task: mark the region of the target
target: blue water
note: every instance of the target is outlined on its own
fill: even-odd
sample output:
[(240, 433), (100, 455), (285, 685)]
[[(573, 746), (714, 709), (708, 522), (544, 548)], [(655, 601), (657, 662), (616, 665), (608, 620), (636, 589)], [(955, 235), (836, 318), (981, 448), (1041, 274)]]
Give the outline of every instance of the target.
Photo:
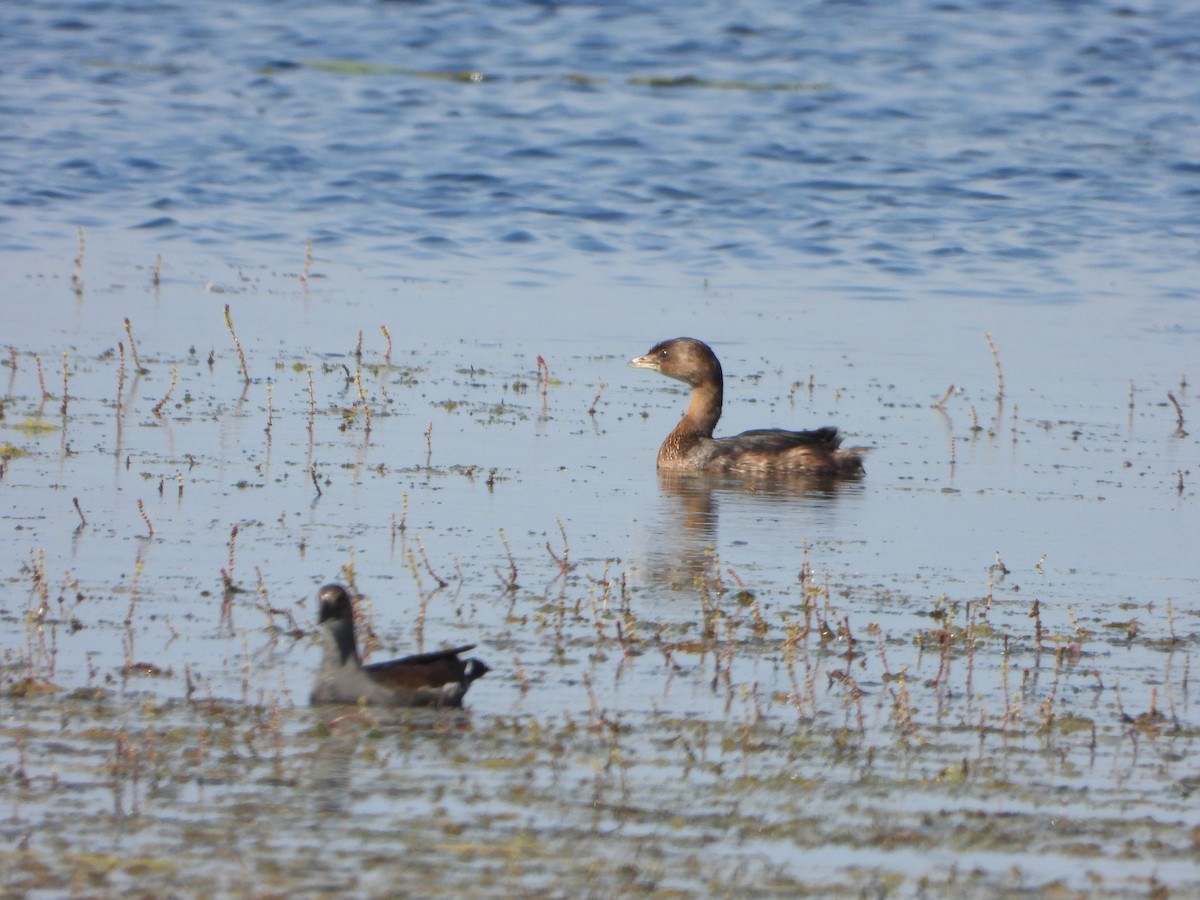
[[(235, 259), (312, 239), (322, 253), (409, 275), (502, 263), (509, 271), (572, 272), (589, 259), (630, 274), (646, 263), (712, 276), (727, 268), (821, 272), (858, 289), (903, 293), (931, 283), (971, 294), (1038, 291), (1037, 302), (1081, 300), (1080, 268), (1133, 272), (1148, 294), (1194, 300), (1200, 176), (1200, 10), (1174, 3), (860, 3), (750, 4), (194, 3), (39, 3), (7, 6), (0, 14), (3, 247), (7, 253), (71, 237), (75, 226), (135, 231), (146, 245), (206, 246)], [(648, 87), (630, 79), (688, 76), (717, 86)], [(349, 74), (318, 67), (335, 60), (377, 67)], [(480, 81), (442, 80), (417, 73), (479, 73)]]

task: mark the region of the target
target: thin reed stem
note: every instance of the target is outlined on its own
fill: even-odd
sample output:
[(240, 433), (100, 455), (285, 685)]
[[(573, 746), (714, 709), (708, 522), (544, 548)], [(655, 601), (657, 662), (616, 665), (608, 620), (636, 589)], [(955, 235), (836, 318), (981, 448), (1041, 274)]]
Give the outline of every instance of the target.
[(992, 354), (997, 374), (997, 402), (1002, 405), (1005, 392), (1005, 387), (1004, 376), (998, 349), (989, 332), (985, 332), (985, 338)]
[(145, 508), (143, 501), (140, 498), (136, 501), (138, 510), (148, 529), (148, 537), (152, 538), (155, 534), (155, 529)]
[(81, 277), (82, 268), (86, 249), (86, 243), (85, 232), (82, 226), (78, 227), (78, 248), (77, 255), (74, 261), (74, 268), (71, 280), (72, 287), (78, 299), (82, 299), (84, 291), (84, 284)]
[(172, 377), (167, 392), (157, 404), (153, 407), (152, 412), (156, 417), (161, 417), (163, 409), (170, 399), (177, 382), (178, 376), (178, 365), (172, 365)]
[(62, 400), (60, 409), (63, 416), (67, 416), (69, 395), (68, 392), (69, 366), (69, 355), (67, 351), (63, 351), (62, 357), (63, 357), (62, 371), (63, 381)]
[(1184, 417), (1181, 405), (1172, 391), (1167, 391), (1167, 397), (1174, 408), (1177, 417), (1176, 428), (1174, 435), (1176, 437), (1186, 437), (1188, 433), (1184, 428)]
[(40, 354), (35, 353), (34, 356), (39, 386), (42, 396), (42, 402), (53, 398), (53, 396), (48, 390), (46, 386)]
[(124, 325), (129, 341), (131, 354), (134, 362), (135, 370), (135, 374), (141, 375), (149, 373), (147, 369), (143, 367), (140, 359), (133, 333), (130, 319), (127, 316), (124, 320)]
[(236, 332), (231, 313), (231, 308), (229, 304), (224, 305), (224, 316), (227, 327), (233, 339), (238, 356), (241, 370), (245, 382), (249, 383), (251, 380), (241, 342)]

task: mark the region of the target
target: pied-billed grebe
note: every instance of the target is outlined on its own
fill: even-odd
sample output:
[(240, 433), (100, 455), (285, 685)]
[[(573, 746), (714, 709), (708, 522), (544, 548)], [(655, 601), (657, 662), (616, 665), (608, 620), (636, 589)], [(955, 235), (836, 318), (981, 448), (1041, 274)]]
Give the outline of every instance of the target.
[(863, 474), (862, 450), (858, 448), (840, 449), (841, 437), (836, 427), (825, 427), (808, 431), (765, 429), (747, 431), (732, 437), (714, 438), (713, 433), (722, 411), (723, 393), (723, 372), (717, 357), (708, 345), (697, 339), (682, 337), (657, 343), (647, 354), (630, 360), (631, 367), (652, 369), (689, 385), (692, 389), (688, 408), (678, 424), (661, 445), (657, 458), (658, 470), (678, 472), (724, 472), (738, 474), (786, 473), (824, 477), (850, 477)]
[(335, 583), (321, 588), (319, 595), (319, 622), (322, 631), (323, 657), (310, 698), (312, 704), (363, 702), (374, 705), (404, 707), (418, 706), (461, 707), (464, 695), (472, 682), (489, 671), (489, 666), (476, 658), (461, 660), (458, 655), (474, 648), (473, 644), (362, 666), (356, 645), (351, 598), (345, 588)]

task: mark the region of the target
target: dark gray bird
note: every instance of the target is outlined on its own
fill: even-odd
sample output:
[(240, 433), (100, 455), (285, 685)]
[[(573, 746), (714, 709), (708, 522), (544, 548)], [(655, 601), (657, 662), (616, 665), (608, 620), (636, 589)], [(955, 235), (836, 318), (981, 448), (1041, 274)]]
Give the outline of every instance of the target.
[(323, 656), (310, 698), (312, 704), (364, 702), (373, 705), (404, 707), (424, 706), (437, 707), (460, 707), (470, 684), (491, 670), (478, 658), (461, 659), (459, 655), (477, 646), (472, 644), (365, 665), (361, 662), (355, 637), (352, 602), (346, 589), (338, 584), (328, 584), (321, 589), (319, 595), (319, 611)]

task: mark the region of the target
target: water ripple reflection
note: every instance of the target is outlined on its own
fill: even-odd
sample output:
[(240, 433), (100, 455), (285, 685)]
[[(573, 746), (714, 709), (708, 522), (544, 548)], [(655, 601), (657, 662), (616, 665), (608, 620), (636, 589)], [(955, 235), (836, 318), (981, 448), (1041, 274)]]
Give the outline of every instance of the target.
[[(98, 222), (233, 247), (239, 240), (322, 232), (341, 242), (363, 235), (392, 237), (418, 261), (434, 252), (481, 257), (518, 252), (631, 253), (676, 261), (779, 263), (797, 253), (806, 268), (852, 263), (892, 275), (992, 271), (1017, 258), (1054, 265), (1065, 248), (1100, 261), (1111, 248), (1180, 262), (1191, 257), (1195, 163), (1197, 16), (1165, 5), (1146, 13), (1116, 4), (1085, 10), (1014, 1), (977, 13), (960, 6), (914, 2), (745, 9), (714, 6), (698, 17), (670, 6), (509, 4), (491, 7), (372, 3), (287, 7), (265, 2), (155, 11), (67, 3), (4, 13), (6, 139), (0, 147), (3, 206), (35, 227), (60, 225), (84, 201)], [(816, 241), (807, 231), (832, 217), (840, 228)]]

